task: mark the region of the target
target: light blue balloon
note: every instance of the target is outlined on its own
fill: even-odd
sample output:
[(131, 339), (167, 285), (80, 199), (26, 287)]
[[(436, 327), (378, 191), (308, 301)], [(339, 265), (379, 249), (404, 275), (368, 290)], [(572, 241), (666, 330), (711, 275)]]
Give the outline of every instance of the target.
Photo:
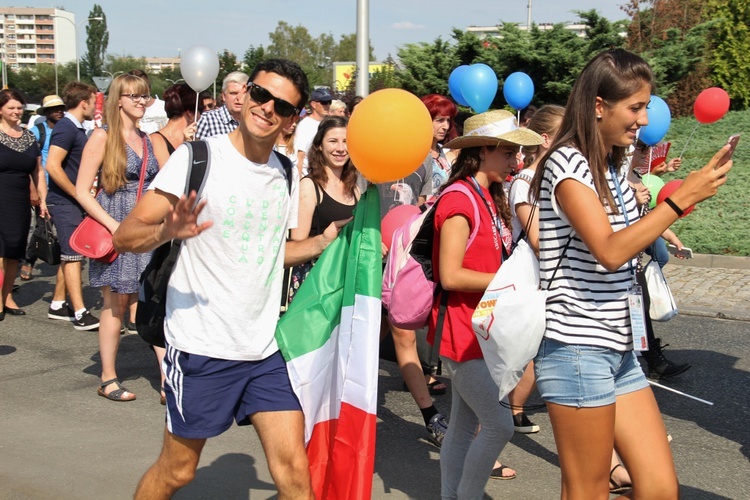
[(498, 87), (498, 80), (496, 75), (492, 69), (488, 65), (481, 63), (470, 65), (461, 78), (460, 87), (462, 96), (475, 112), (480, 113), (487, 111), (492, 103), (497, 93)]
[(451, 72), (448, 82), (450, 94), (459, 105), (465, 106), (469, 106), (469, 104), (462, 95), (460, 86), (464, 74), (469, 67), (468, 65), (460, 65)]
[(503, 88), (503, 94), (506, 101), (510, 106), (517, 110), (525, 109), (530, 103), (534, 94), (534, 85), (532, 80), (526, 73), (520, 72), (514, 72), (506, 78)]
[(659, 143), (665, 136), (671, 124), (671, 112), (668, 106), (664, 100), (657, 96), (651, 96), (651, 100), (647, 107), (648, 125), (640, 129), (639, 139), (648, 146), (653, 146)]

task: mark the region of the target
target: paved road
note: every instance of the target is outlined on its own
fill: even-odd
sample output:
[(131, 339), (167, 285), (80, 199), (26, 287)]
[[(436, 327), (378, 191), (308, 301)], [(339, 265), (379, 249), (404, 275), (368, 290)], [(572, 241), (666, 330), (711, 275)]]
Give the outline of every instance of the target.
[[(129, 499), (139, 478), (159, 453), (164, 411), (158, 402), (158, 371), (151, 352), (136, 335), (123, 336), (118, 364), (120, 376), (138, 396), (137, 402), (115, 404), (95, 395), (100, 367), (95, 333), (77, 332), (70, 325), (45, 319), (53, 280), (49, 269), (41, 268), (45, 275), (22, 285), (16, 299), (30, 314), (24, 318), (8, 317), (0, 326), (0, 499)], [(669, 431), (674, 438), (673, 450), (684, 499), (750, 498), (747, 488), (750, 471), (750, 404), (750, 323), (709, 317), (681, 315), (669, 322), (657, 325), (657, 334), (671, 345), (668, 352), (673, 360), (691, 362), (694, 367), (669, 386), (716, 403), (708, 406), (659, 389), (655, 389)], [(408, 393), (402, 392), (397, 367), (390, 362), (381, 363), (378, 435), (373, 498), (439, 498), (439, 454), (423, 437), (424, 430), (419, 415)], [(259, 443), (252, 430), (235, 428), (208, 443), (195, 481), (176, 496), (181, 499), (273, 498), (275, 493)], [(559, 469), (547, 412), (539, 411), (531, 416), (543, 429), (535, 436), (516, 435), (503, 453), (502, 460), (517, 469), (519, 477), (512, 481), (491, 481), (487, 488), (487, 498), (540, 499), (555, 498), (559, 492)], [(451, 403), (447, 394), (436, 399), (437, 408), (447, 412)], [(730, 283), (729, 277), (747, 272), (736, 268), (715, 282)], [(88, 291), (88, 303), (100, 308), (98, 294)], [(682, 283), (671, 279), (679, 304)], [(688, 309), (695, 305), (683, 300), (681, 306)], [(685, 283), (691, 270), (681, 270)]]

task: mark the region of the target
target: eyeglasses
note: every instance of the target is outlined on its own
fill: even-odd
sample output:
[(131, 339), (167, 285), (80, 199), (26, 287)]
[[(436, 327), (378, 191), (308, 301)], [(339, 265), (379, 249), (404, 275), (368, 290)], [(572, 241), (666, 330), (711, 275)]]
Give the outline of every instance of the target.
[(216, 107), (214, 103), (207, 103), (209, 104), (205, 104), (204, 109), (207, 110), (212, 110)]
[(151, 96), (148, 94), (121, 94), (121, 97), (129, 97), (134, 104), (138, 101), (144, 101), (142, 102), (147, 103), (151, 100)]
[(299, 109), (287, 101), (274, 96), (266, 89), (250, 81), (247, 85), (251, 99), (259, 104), (264, 104), (269, 101), (273, 100), (275, 112), (280, 116), (285, 118), (290, 117), (299, 113)]

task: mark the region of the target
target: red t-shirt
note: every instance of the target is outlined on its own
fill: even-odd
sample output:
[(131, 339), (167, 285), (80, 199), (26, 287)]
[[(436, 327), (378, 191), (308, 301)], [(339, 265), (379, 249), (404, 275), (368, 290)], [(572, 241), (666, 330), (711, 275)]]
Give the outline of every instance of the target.
[[(440, 348), (440, 354), (454, 361), (461, 362), (482, 358), (482, 353), (471, 324), (471, 318), (484, 292), (472, 292), (450, 291), (442, 333)], [(492, 232), (493, 221), (484, 203), (470, 181), (458, 181), (466, 184), (474, 196), (480, 218), (478, 234), (464, 255), (463, 268), (495, 274), (501, 265), (500, 234), (498, 230), (497, 247)], [(437, 207), (434, 220), (435, 230), (433, 252), (433, 269), (435, 280), (439, 282), (439, 244), (442, 225), (448, 218), (458, 215), (464, 216), (469, 222), (471, 232), (475, 227), (474, 210), (470, 201), (465, 194), (458, 192), (450, 192), (442, 196)], [(439, 296), (434, 303), (430, 320), (427, 339), (430, 344), (434, 343), (435, 329), (440, 301)], [(493, 211), (497, 213), (492, 197), (487, 189), (482, 188), (483, 194)], [(505, 242), (509, 243), (510, 234), (505, 228)]]

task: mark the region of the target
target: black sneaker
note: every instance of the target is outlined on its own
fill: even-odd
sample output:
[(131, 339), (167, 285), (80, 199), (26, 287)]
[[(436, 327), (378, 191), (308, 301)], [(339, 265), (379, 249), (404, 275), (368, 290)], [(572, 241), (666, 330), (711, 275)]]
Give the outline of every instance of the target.
[(89, 331), (98, 329), (99, 325), (99, 320), (92, 315), (87, 309), (80, 319), (73, 319), (73, 325), (76, 330), (83, 331)]
[(514, 427), (516, 432), (524, 434), (529, 434), (536, 433), (540, 431), (540, 427), (529, 420), (525, 413), (519, 413), (514, 415), (513, 414)]
[(135, 323), (133, 322), (128, 322), (125, 324), (125, 328), (128, 334), (137, 334), (137, 328)]
[(58, 320), (73, 321), (75, 318), (75, 313), (67, 302), (65, 302), (60, 309), (54, 309), (50, 306), (48, 310), (48, 319)]
[(440, 449), (446, 432), (447, 432), (448, 425), (443, 414), (437, 413), (431, 418), (426, 426), (428, 434), (428, 440)]

